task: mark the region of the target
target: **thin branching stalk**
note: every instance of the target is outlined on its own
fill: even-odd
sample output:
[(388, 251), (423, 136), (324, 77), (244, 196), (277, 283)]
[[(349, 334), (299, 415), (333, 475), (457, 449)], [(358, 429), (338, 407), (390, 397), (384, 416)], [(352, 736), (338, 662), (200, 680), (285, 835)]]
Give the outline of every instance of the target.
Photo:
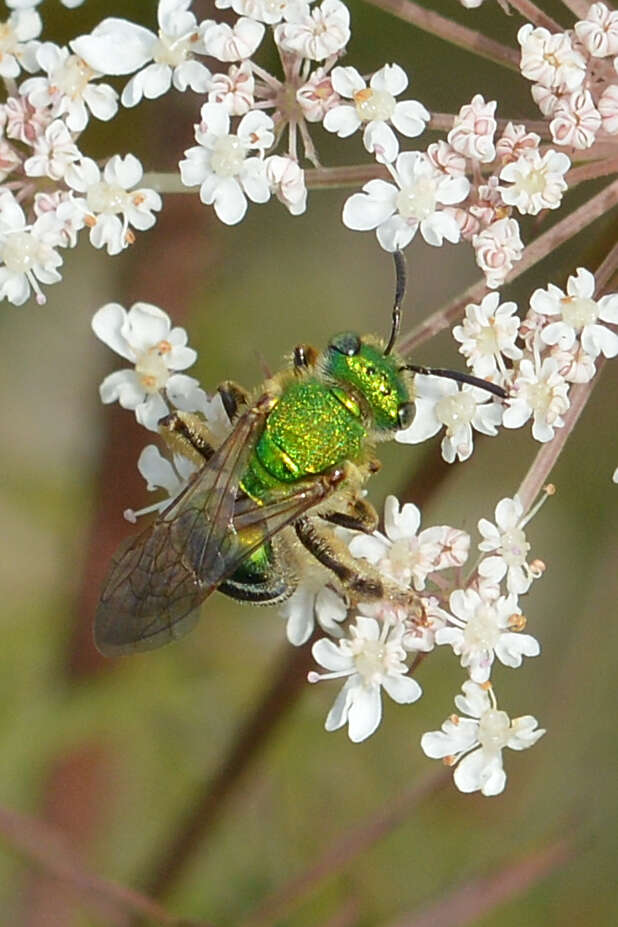
[[(449, 132), (453, 126), (455, 115), (448, 113), (432, 113), (427, 128), (444, 132)], [(534, 132), (543, 137), (549, 138), (550, 134), (547, 121), (539, 120), (531, 120), (525, 119), (526, 131)], [(522, 122), (521, 117), (503, 118), (496, 119), (498, 132), (504, 132), (508, 124)]]
[(535, 3), (530, 0), (509, 0), (509, 6), (518, 12), (529, 22), (539, 27), (543, 27), (552, 32), (559, 32), (563, 31), (562, 27), (550, 16), (538, 7)]
[(574, 168), (566, 174), (565, 179), (568, 184), (569, 188), (571, 188), (582, 182), (590, 180), (596, 179), (618, 173), (618, 156), (604, 160), (596, 161)]
[(291, 879), (264, 900), (253, 913), (241, 923), (241, 927), (264, 927), (278, 922), (324, 881), (333, 877), (347, 867), (360, 855), (368, 850), (393, 830), (404, 823), (406, 818), (421, 802), (430, 797), (446, 785), (450, 778), (450, 773), (445, 770), (430, 773), (398, 796), (391, 797), (378, 813), (371, 816), (359, 826), (349, 830), (337, 839), (329, 841), (329, 847), (315, 863)]
[[(513, 281), (601, 216), (609, 212), (618, 202), (618, 181), (614, 181), (576, 210), (571, 213), (526, 247), (520, 260), (515, 266), (507, 278), (508, 283)], [(487, 288), (484, 279), (467, 288), (464, 292), (439, 309), (401, 339), (399, 343), (399, 349), (402, 354), (410, 354), (412, 350), (422, 344), (457, 320), (468, 303), (480, 301)]]
[(517, 51), (491, 39), (476, 31), (456, 23), (435, 12), (424, 8), (410, 0), (368, 0), (368, 2), (406, 22), (410, 23), (447, 41), (479, 56), (493, 61), (515, 71), (519, 70), (519, 55)]
[(566, 838), (549, 845), (517, 861), (510, 861), (492, 874), (465, 882), (445, 897), (426, 907), (422, 911), (401, 916), (388, 923), (387, 927), (462, 927), (480, 922), (484, 917), (513, 898), (521, 898), (527, 890), (549, 875), (553, 871), (564, 866), (573, 857), (574, 851), (572, 841)]
[(582, 19), (586, 17), (590, 6), (589, 0), (562, 0), (564, 6), (570, 10), (577, 19)]

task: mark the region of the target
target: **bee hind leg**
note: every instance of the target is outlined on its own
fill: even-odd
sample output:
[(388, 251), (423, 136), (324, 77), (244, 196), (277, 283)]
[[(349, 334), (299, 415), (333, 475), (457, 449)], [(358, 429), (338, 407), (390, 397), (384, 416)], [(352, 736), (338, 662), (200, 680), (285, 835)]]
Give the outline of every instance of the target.
[(341, 527), (369, 534), (376, 530), (379, 521), (377, 513), (374, 507), (360, 495), (353, 498), (348, 511), (344, 512), (338, 511), (320, 513), (320, 517), (325, 521)]
[(370, 563), (353, 557), (345, 543), (317, 516), (306, 515), (297, 520), (294, 525), (297, 537), (303, 545), (321, 564), (334, 573), (351, 596), (357, 600), (372, 600), (388, 598), (394, 601), (408, 604), (413, 594), (391, 583)]

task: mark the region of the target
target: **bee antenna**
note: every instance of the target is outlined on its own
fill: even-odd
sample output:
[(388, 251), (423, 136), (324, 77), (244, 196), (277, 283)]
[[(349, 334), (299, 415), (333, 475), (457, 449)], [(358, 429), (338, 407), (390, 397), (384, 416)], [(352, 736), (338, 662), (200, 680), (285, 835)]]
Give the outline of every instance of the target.
[(462, 372), (438, 368), (432, 368), (421, 366), (407, 364), (400, 368), (426, 375), (444, 377), (461, 383), (468, 384), (487, 391), (503, 399), (509, 398), (507, 392), (500, 386), (489, 381)]
[(396, 283), (395, 298), (392, 315), (392, 326), (388, 342), (384, 351), (385, 356), (391, 353), (400, 330), (401, 314), (401, 306), (405, 293), (407, 276), (405, 258), (403, 252), (399, 251), (393, 252), (396, 274)]

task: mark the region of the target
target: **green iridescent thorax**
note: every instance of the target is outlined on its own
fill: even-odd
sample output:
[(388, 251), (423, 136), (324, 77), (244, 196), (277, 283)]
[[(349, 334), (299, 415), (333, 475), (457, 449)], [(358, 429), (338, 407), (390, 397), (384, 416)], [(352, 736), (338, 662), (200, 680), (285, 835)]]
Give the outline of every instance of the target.
[[(350, 355), (342, 353), (330, 347), (323, 355), (323, 368), (327, 376), (335, 379), (344, 386), (349, 384), (366, 402), (375, 427), (383, 431), (393, 431), (402, 427), (399, 415), (399, 408), (410, 401), (411, 397), (407, 382), (400, 369), (402, 363), (400, 359), (392, 354), (385, 356), (379, 346), (369, 342), (361, 341), (358, 352)], [(345, 333), (338, 338), (357, 337)]]
[(268, 417), (242, 480), (243, 489), (255, 498), (261, 498), (268, 489), (273, 488), (281, 481), (287, 483), (323, 472), (347, 460), (359, 459), (362, 455), (367, 432), (360, 415), (360, 410), (343, 390), (334, 389), (312, 376), (288, 384)]

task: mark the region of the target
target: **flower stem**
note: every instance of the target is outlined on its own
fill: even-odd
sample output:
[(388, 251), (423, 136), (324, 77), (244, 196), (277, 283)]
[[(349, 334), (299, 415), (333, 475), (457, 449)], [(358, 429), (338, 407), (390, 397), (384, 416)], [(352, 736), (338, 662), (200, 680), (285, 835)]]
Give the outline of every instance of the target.
[(142, 185), (163, 194), (176, 193), (188, 193), (195, 194), (197, 188), (185, 186), (182, 182), (179, 173), (159, 172), (146, 172), (142, 179)]
[(537, 5), (529, 0), (508, 0), (509, 6), (516, 10), (529, 22), (538, 27), (543, 27), (552, 32), (560, 33), (564, 31), (562, 27), (551, 17), (540, 9)]
[[(508, 276), (508, 282), (513, 281), (568, 240), (615, 206), (618, 201), (618, 180), (613, 182), (526, 247), (521, 259)], [(398, 350), (405, 355), (409, 354), (412, 350), (452, 324), (461, 314), (468, 303), (480, 301), (487, 289), (485, 280), (483, 279), (469, 287), (461, 294), (431, 315), (400, 340)]]
[(570, 188), (582, 182), (607, 176), (618, 172), (618, 156), (604, 160), (591, 162), (582, 166), (574, 168), (566, 174), (565, 180)]
[(579, 19), (582, 19), (586, 17), (590, 6), (589, 0), (562, 0), (563, 4)]
[(370, 180), (378, 178), (385, 179), (390, 179), (390, 175), (384, 165), (375, 164), (345, 166), (339, 167), (310, 169), (305, 172), (305, 180), (308, 189), (324, 189), (350, 187), (365, 183)]
[[(537, 133), (542, 136), (549, 137), (549, 132), (548, 123), (544, 120), (521, 120), (518, 118), (501, 118), (496, 120), (498, 130), (502, 132), (509, 123), (525, 122), (526, 130)], [(430, 120), (428, 124), (428, 129), (436, 130), (448, 132), (453, 126), (455, 115), (447, 113), (432, 113)]]
[(435, 12), (424, 8), (411, 0), (369, 0), (367, 1), (397, 17), (464, 49), (468, 50), (481, 57), (491, 60), (512, 70), (519, 71), (519, 56), (518, 52), (487, 37), (476, 31), (458, 24)]

